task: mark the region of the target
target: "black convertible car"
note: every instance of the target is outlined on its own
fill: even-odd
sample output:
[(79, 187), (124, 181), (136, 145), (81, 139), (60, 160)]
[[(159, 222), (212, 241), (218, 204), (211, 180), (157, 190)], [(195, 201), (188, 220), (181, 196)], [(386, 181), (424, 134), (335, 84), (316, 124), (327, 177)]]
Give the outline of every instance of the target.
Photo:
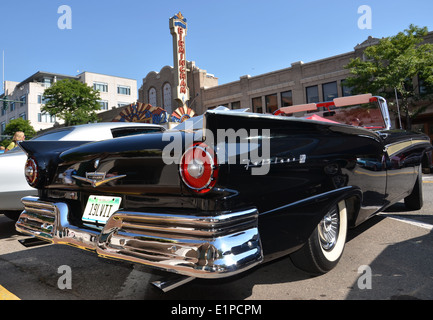
[(29, 184), (38, 189), (38, 197), (23, 197), (24, 209), (16, 225), (17, 231), (58, 244), (66, 244), (93, 251), (102, 257), (120, 259), (140, 263), (185, 276), (189, 279), (226, 277), (242, 272), (263, 262), (289, 254), (295, 265), (313, 274), (325, 273), (335, 267), (343, 252), (348, 228), (354, 227), (403, 198), (409, 209), (420, 209), (422, 205), (422, 168), (431, 168), (432, 146), (427, 135), (392, 128), (386, 101), (380, 97), (362, 95), (335, 99), (331, 102), (280, 108), (276, 115), (264, 115), (218, 108), (180, 124), (174, 130), (120, 138), (80, 145), (31, 141), (21, 143), (21, 147), (28, 155), (25, 174)]

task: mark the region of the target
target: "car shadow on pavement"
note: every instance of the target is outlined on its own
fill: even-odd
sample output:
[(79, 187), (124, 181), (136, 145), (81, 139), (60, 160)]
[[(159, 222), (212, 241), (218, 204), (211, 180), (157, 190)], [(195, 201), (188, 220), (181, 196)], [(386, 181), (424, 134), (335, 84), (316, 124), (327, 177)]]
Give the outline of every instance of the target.
[[(433, 294), (433, 253), (433, 216), (420, 210), (408, 211), (403, 202), (398, 202), (386, 210), (378, 217), (382, 219), (392, 218), (386, 221), (391, 227), (387, 228), (390, 234), (383, 239), (391, 239), (386, 247), (368, 266), (368, 270), (361, 273), (357, 282), (352, 285), (352, 289), (345, 299), (352, 300), (433, 300)], [(405, 234), (408, 239), (401, 241), (393, 241), (398, 234)], [(423, 234), (411, 238), (410, 234)]]
[(185, 285), (165, 293), (156, 288), (147, 291), (146, 299), (171, 300), (244, 300), (252, 296), (254, 286), (259, 285), (270, 285), (274, 284), (300, 281), (311, 278), (311, 276), (296, 268), (292, 263), (289, 257), (285, 257), (277, 260), (260, 265), (239, 275), (226, 278), (216, 279), (196, 279)]
[[(98, 258), (94, 253), (63, 245), (45, 245), (6, 254), (0, 254), (0, 284), (23, 300), (108, 300), (113, 299), (133, 268), (131, 264)], [(70, 267), (71, 288), (64, 286), (67, 274), (63, 266)]]
[(345, 299), (352, 300), (433, 300), (433, 270), (431, 266), (433, 265), (433, 232), (426, 231), (425, 235), (390, 244), (368, 266), (368, 271), (362, 273), (363, 278), (359, 277), (357, 282), (353, 284), (353, 288)]
[[(204, 279), (197, 279), (185, 285), (168, 292), (164, 293), (155, 288), (147, 292), (147, 299), (170, 300), (243, 300), (249, 298), (253, 295), (254, 286), (259, 285), (271, 286), (277, 284), (293, 283), (318, 278), (317, 276), (313, 276), (295, 267), (288, 255), (276, 260), (265, 263), (239, 275), (232, 277), (212, 280)], [(351, 241), (364, 232), (384, 219), (378, 216), (375, 216), (358, 227), (349, 230), (347, 241)], [(302, 297), (293, 296), (293, 293), (287, 292), (287, 296), (278, 296), (280, 300), (302, 299)]]
[(0, 239), (6, 239), (11, 237), (15, 235), (19, 235), (19, 234), (15, 229), (15, 224), (16, 222), (8, 218), (2, 214), (0, 212)]

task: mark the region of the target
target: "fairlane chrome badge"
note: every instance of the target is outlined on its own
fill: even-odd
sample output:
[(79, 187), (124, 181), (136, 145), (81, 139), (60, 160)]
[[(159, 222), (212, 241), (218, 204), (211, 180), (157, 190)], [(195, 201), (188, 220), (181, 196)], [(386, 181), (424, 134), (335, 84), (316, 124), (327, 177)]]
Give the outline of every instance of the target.
[(90, 184), (95, 188), (102, 185), (112, 181), (120, 179), (126, 177), (126, 175), (117, 175), (119, 176), (109, 175), (107, 176), (106, 172), (97, 172), (96, 170), (99, 165), (100, 160), (98, 159), (94, 162), (95, 172), (86, 172), (86, 176), (85, 178), (80, 176), (74, 175), (72, 175), (72, 179), (73, 178), (80, 181), (86, 182)]
[(263, 159), (259, 161), (253, 161), (250, 159), (244, 159), (243, 162), (245, 165), (245, 169), (247, 169), (251, 167), (257, 167), (265, 165), (281, 164), (288, 163), (292, 163), (296, 162), (302, 164), (306, 162), (307, 157), (305, 154), (301, 154), (298, 158), (296, 157), (289, 157), (279, 158), (277, 157), (269, 159)]

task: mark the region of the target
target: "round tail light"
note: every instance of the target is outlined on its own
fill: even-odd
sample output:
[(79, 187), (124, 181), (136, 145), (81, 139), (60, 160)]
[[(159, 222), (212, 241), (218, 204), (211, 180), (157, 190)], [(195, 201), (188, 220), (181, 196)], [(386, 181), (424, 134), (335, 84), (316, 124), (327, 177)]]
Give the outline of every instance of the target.
[(211, 190), (214, 185), (215, 185), (218, 174), (218, 170), (216, 158), (213, 150), (203, 143), (196, 143), (186, 150), (181, 159), (180, 168), (180, 174), (183, 181), (189, 188), (198, 193), (205, 193)]
[(29, 185), (33, 187), (34, 186), (35, 186), (38, 180), (38, 168), (37, 164), (33, 159), (29, 158), (26, 163), (25, 165), (25, 169), (24, 171), (26, 179)]

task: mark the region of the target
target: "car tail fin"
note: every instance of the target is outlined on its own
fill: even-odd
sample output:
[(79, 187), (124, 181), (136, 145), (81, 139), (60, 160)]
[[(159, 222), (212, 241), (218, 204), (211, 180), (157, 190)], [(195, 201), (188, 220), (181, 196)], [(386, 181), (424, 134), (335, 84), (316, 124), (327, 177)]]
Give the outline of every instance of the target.
[(28, 141), (23, 141), (19, 143), (20, 148), (29, 156), (36, 156), (36, 157), (40, 154), (59, 154), (64, 151), (86, 143), (82, 141), (34, 141), (30, 140)]
[(49, 172), (48, 168), (57, 166), (61, 162), (59, 155), (64, 151), (75, 147), (81, 145), (86, 142), (80, 141), (22, 141), (19, 145), (22, 150), (26, 153), (28, 158), (24, 170), (27, 181), (31, 187), (39, 189), (42, 188), (50, 182), (54, 174), (55, 170)]

